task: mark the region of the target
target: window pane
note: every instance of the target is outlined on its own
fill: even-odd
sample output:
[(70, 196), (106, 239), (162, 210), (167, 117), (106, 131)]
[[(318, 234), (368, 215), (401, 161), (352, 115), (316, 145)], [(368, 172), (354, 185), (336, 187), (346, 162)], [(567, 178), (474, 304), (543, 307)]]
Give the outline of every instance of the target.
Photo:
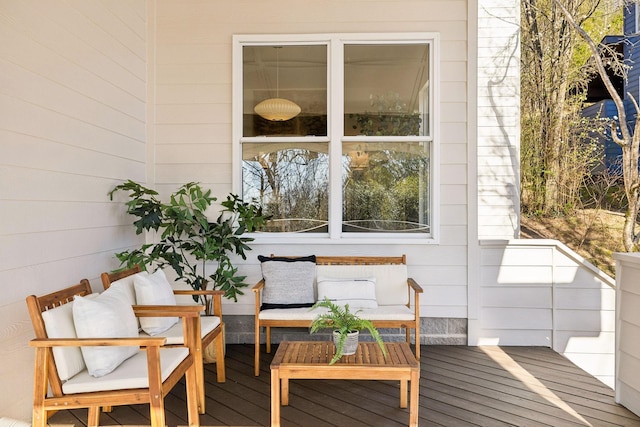
[(343, 143), (343, 232), (395, 232), (430, 233), (429, 190), (429, 142), (403, 142), (383, 143)]
[(243, 151), (243, 197), (247, 200), (256, 199), (262, 205), (264, 214), (272, 216), (264, 232), (328, 232), (328, 143), (244, 143), (242, 147)]
[[(303, 136), (310, 135), (327, 136), (327, 45), (310, 45), (308, 46), (243, 46), (243, 136)], [(273, 116), (265, 115), (261, 116), (254, 109), (264, 100), (285, 99), (276, 103), (280, 105), (284, 102), (292, 102), (300, 108), (300, 112), (288, 119), (277, 114)], [(270, 110), (274, 107), (265, 107)]]
[(345, 45), (344, 49), (345, 61), (344, 65), (345, 93), (344, 105), (345, 117), (345, 135), (391, 136), (428, 135), (429, 111), (428, 87), (429, 77), (428, 72), (429, 44), (393, 44), (391, 45)]

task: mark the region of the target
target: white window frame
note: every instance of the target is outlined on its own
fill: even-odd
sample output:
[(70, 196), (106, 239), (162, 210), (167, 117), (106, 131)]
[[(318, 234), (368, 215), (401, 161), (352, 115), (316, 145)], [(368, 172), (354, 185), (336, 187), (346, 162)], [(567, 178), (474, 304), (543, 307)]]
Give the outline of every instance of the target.
[[(256, 243), (291, 244), (295, 243), (360, 244), (438, 244), (440, 236), (440, 116), (440, 46), (439, 33), (423, 33), (382, 33), (239, 35), (233, 35), (232, 116), (232, 188), (234, 193), (242, 195), (242, 157), (241, 142), (255, 142), (259, 137), (244, 137), (242, 132), (243, 114), (243, 45), (281, 45), (326, 44), (328, 48), (327, 75), (328, 86), (327, 119), (327, 137), (308, 136), (304, 138), (310, 142), (329, 142), (329, 233), (252, 233)], [(343, 49), (345, 44), (394, 44), (411, 43), (426, 43), (430, 44), (429, 84), (431, 90), (428, 102), (429, 106), (428, 116), (430, 133), (428, 137), (416, 137), (416, 140), (427, 140), (430, 144), (430, 233), (426, 235), (419, 233), (342, 233), (342, 186), (340, 178), (332, 179), (342, 175), (341, 156), (341, 144), (346, 141), (373, 140), (378, 139), (383, 142), (406, 141), (406, 137), (376, 137), (344, 136), (344, 100)], [(287, 136), (277, 140), (288, 141)]]

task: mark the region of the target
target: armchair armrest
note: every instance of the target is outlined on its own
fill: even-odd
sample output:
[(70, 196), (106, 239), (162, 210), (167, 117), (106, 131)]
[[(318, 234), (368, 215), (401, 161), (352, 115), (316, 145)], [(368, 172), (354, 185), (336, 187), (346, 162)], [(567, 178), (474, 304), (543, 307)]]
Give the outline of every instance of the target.
[(224, 296), (225, 292), (220, 290), (192, 290), (180, 289), (178, 290), (174, 290), (174, 295), (178, 295), (201, 296), (201, 295), (208, 296), (213, 296), (213, 315), (222, 318), (222, 296)]
[(199, 317), (201, 312), (204, 311), (204, 306), (200, 305), (133, 305), (134, 314), (138, 317)]
[(158, 347), (163, 346), (166, 342), (166, 338), (162, 337), (144, 337), (140, 338), (55, 338), (37, 338), (30, 341), (29, 346), (39, 348), (56, 347), (69, 347), (92, 346), (129, 346)]

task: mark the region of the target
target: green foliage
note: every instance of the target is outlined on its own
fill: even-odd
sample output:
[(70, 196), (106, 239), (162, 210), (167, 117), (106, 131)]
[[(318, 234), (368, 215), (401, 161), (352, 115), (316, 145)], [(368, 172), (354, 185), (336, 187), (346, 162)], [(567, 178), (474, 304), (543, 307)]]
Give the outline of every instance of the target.
[(373, 107), (374, 112), (366, 111), (364, 113), (350, 114), (349, 117), (355, 119), (355, 124), (352, 129), (359, 130), (359, 135), (374, 136), (396, 136), (419, 135), (420, 130), (420, 126), (422, 119), (418, 113), (408, 113), (408, 107), (400, 98), (400, 94), (390, 91), (385, 94), (380, 95), (370, 94), (370, 106)]
[[(244, 294), (240, 289), (249, 285), (244, 282), (246, 276), (237, 276), (237, 268), (232, 265), (230, 256), (234, 254), (246, 259), (246, 251), (251, 250), (247, 244), (254, 239), (243, 235), (261, 228), (267, 220), (258, 206), (244, 202), (236, 195), (230, 194), (221, 204), (223, 209), (215, 222), (210, 222), (205, 212), (217, 199), (211, 195), (211, 190), (204, 191), (198, 183), (191, 182), (184, 185), (171, 195), (169, 203), (163, 203), (156, 197), (158, 193), (130, 180), (115, 187), (109, 194), (112, 200), (115, 193), (121, 191), (127, 192), (130, 200), (126, 202), (127, 212), (137, 218), (133, 223), (136, 228), (136, 234), (140, 234), (144, 231), (160, 232), (160, 239), (157, 243), (144, 244), (140, 248), (122, 252), (115, 255), (126, 268), (137, 264), (146, 269), (150, 266), (159, 267), (169, 266), (176, 272), (178, 279), (184, 280), (195, 290), (205, 290), (210, 280), (215, 289), (225, 291), (225, 297), (237, 301), (237, 296)], [(206, 276), (206, 262), (217, 262), (215, 273)]]
[(342, 357), (347, 334), (355, 331), (368, 330), (380, 347), (385, 357), (387, 354), (382, 338), (373, 324), (370, 320), (360, 318), (357, 314), (359, 311), (354, 313), (350, 311), (348, 304), (340, 306), (326, 298), (316, 303), (312, 308), (324, 307), (329, 309), (329, 312), (319, 314), (313, 321), (310, 327), (310, 334), (323, 329), (330, 329), (339, 333), (339, 339), (336, 345), (336, 352), (329, 364), (334, 364)]

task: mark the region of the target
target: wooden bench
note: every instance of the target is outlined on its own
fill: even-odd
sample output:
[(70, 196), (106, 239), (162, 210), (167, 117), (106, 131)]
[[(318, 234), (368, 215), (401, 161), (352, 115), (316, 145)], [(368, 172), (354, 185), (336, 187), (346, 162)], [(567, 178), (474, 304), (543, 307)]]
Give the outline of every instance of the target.
[[(420, 356), (420, 342), (419, 333), (420, 327), (419, 296), (424, 290), (411, 278), (407, 277), (406, 255), (385, 257), (379, 256), (316, 256), (316, 277), (337, 277), (345, 279), (353, 279), (365, 277), (375, 277), (375, 290), (378, 307), (362, 309), (359, 315), (372, 321), (377, 328), (406, 328), (406, 342), (411, 343), (411, 330), (415, 330), (415, 355), (418, 360)], [(267, 353), (271, 353), (271, 327), (309, 327), (317, 312), (308, 308), (287, 308), (261, 309), (264, 289), (268, 285), (263, 277), (252, 289), (255, 294), (255, 375), (260, 376), (260, 329), (265, 328)]]

